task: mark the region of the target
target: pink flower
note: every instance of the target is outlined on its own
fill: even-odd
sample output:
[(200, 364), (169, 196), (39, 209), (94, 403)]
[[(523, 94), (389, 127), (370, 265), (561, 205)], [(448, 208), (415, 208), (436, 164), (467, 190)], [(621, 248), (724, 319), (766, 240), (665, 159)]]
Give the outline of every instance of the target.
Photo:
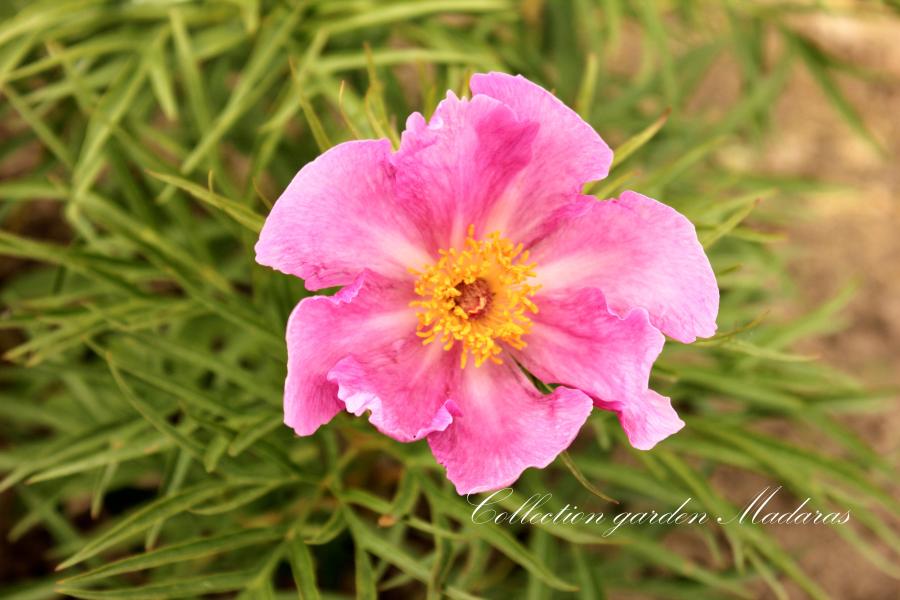
[[(633, 447), (646, 450), (684, 426), (666, 398), (647, 388), (650, 371), (667, 335), (684, 343), (715, 333), (718, 298), (716, 280), (691, 223), (670, 207), (632, 191), (605, 202), (580, 194), (584, 183), (606, 177), (612, 158), (611, 150), (592, 128), (551, 94), (520, 76), (492, 73), (472, 76), (470, 100), (449, 93), (428, 123), (418, 112), (410, 116), (396, 153), (387, 140), (352, 141), (330, 149), (298, 173), (269, 214), (256, 246), (257, 262), (304, 279), (309, 290), (345, 285), (335, 296), (305, 298), (294, 309), (287, 326), (288, 366), (284, 400), (285, 422), (300, 435), (310, 435), (342, 409), (363, 415), (384, 434), (404, 442), (425, 438), (460, 494), (498, 489), (513, 483), (527, 467), (545, 467), (572, 442), (594, 406), (616, 412)], [(561, 384), (546, 396), (533, 386), (519, 365), (544, 382)]]

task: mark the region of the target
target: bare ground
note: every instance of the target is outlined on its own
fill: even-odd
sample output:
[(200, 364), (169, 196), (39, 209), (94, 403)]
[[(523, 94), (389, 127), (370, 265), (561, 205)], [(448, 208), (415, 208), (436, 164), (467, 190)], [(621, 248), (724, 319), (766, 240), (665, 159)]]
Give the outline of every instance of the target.
[[(790, 266), (800, 296), (784, 309), (790, 313), (825, 302), (850, 281), (858, 284), (858, 292), (842, 314), (847, 326), (838, 333), (808, 343), (798, 350), (819, 355), (829, 364), (875, 386), (900, 387), (900, 18), (814, 17), (796, 21), (793, 26), (814, 38), (823, 48), (874, 74), (867, 82), (842, 75), (838, 81), (852, 103), (859, 108), (866, 125), (886, 151), (883, 156), (853, 132), (806, 72), (798, 68), (776, 108), (773, 134), (753, 166), (779, 175), (813, 176), (841, 185), (841, 190), (800, 199), (803, 217), (788, 225), (789, 246), (793, 256)], [(788, 527), (777, 532), (794, 556), (826, 591), (840, 600), (873, 600), (900, 598), (900, 583), (873, 566), (830, 528)], [(896, 462), (900, 448), (900, 403), (895, 396), (883, 414), (848, 419), (850, 425), (880, 453)], [(742, 482), (749, 493), (772, 482)], [(805, 597), (798, 589), (789, 586), (792, 597)]]

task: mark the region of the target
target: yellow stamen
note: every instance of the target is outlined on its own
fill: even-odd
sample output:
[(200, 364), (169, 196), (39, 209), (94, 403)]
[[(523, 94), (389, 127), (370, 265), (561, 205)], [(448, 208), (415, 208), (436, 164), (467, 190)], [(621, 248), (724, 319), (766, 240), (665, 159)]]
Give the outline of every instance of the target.
[(527, 313), (537, 313), (538, 309), (531, 298), (539, 287), (525, 283), (534, 274), (535, 263), (528, 263), (528, 253), (521, 244), (515, 245), (496, 232), (481, 240), (474, 239), (474, 226), (470, 225), (463, 249), (440, 250), (437, 262), (420, 271), (410, 270), (419, 277), (413, 289), (422, 299), (410, 303), (419, 310), (417, 333), (426, 345), (439, 339), (445, 350), (451, 350), (457, 341), (462, 343), (461, 367), (465, 368), (470, 352), (477, 367), (489, 359), (501, 365), (502, 342), (518, 350), (527, 345), (521, 338), (530, 331), (531, 321)]

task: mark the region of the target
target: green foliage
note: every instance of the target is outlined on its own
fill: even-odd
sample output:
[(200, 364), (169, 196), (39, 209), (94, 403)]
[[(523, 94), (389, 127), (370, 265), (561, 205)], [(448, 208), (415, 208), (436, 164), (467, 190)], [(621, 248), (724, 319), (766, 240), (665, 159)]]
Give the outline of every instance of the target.
[[(878, 408), (881, 397), (790, 349), (795, 340), (833, 329), (845, 295), (797, 320), (778, 323), (767, 311), (791, 290), (770, 227), (785, 217), (791, 192), (817, 184), (730, 171), (715, 159), (717, 148), (766, 136), (767, 114), (794, 68), (808, 68), (836, 108), (864, 139), (876, 143), (834, 81), (834, 59), (788, 27), (788, 16), (800, 6), (745, 2), (427, 0), (392, 2), (337, 0), (210, 0), (204, 1), (12, 0), (0, 6), (0, 124), (8, 128), (0, 146), (0, 166), (13, 175), (0, 183), (0, 254), (24, 260), (4, 281), (5, 328), (22, 338), (5, 356), (0, 403), (0, 490), (13, 489), (20, 502), (14, 538), (40, 526), (51, 533), (59, 575), (0, 593), (10, 598), (45, 598), (57, 592), (80, 598), (175, 598), (227, 592), (243, 597), (372, 598), (385, 589), (429, 597), (601, 597), (623, 590), (664, 598), (756, 597), (765, 586), (781, 598), (788, 578), (817, 599), (826, 595), (764, 527), (691, 530), (709, 549), (707, 560), (688, 559), (669, 548), (672, 526), (624, 528), (608, 539), (591, 529), (556, 525), (512, 528), (472, 524), (470, 506), (453, 492), (423, 441), (405, 446), (380, 435), (363, 420), (342, 416), (310, 438), (295, 438), (281, 423), (285, 319), (305, 292), (301, 282), (255, 265), (252, 248), (267, 209), (300, 166), (334, 143), (357, 137), (396, 137), (408, 112), (431, 112), (445, 89), (464, 91), (470, 71), (492, 69), (524, 73), (576, 107), (619, 151), (610, 178), (591, 189), (604, 198), (630, 187), (662, 199), (692, 217), (712, 258), (723, 294), (718, 337), (690, 346), (669, 343), (654, 372), (654, 387), (673, 398), (688, 427), (649, 454), (630, 450), (612, 416), (597, 412), (568, 454), (543, 471), (528, 471), (504, 504), (513, 509), (534, 492), (553, 491), (555, 509), (568, 502), (603, 512), (675, 507), (691, 495), (697, 510), (733, 515), (739, 509), (711, 475), (727, 471), (732, 479), (757, 474), (826, 510), (852, 509), (853, 521), (836, 531), (878, 567), (896, 576), (900, 540), (881, 520), (900, 513), (898, 503), (885, 489), (894, 468), (841, 423), (842, 414)], [(737, 66), (743, 92), (726, 113), (715, 115), (686, 108), (713, 63), (724, 56)], [(758, 425), (775, 417), (828, 443), (809, 449), (769, 434)], [(16, 225), (47, 206), (68, 224), (70, 236), (46, 235)], [(767, 34), (782, 41), (771, 57), (762, 50)], [(141, 497), (121, 513), (121, 491)], [(631, 70), (618, 64), (636, 54), (640, 62)], [(80, 510), (94, 525), (73, 524)]]

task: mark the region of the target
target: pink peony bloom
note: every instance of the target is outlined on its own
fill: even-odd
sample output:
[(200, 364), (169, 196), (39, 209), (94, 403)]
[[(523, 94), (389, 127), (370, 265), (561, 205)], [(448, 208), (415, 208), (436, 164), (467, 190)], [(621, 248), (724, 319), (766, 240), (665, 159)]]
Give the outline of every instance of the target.
[[(667, 335), (684, 343), (715, 333), (719, 298), (715, 278), (691, 223), (672, 208), (632, 191), (605, 202), (581, 194), (584, 183), (606, 177), (613, 155), (608, 146), (586, 122), (547, 91), (521, 77), (492, 72), (471, 77), (472, 98), (459, 99), (451, 91), (428, 122), (418, 112), (410, 116), (396, 153), (387, 140), (351, 141), (330, 149), (298, 173), (269, 214), (256, 246), (257, 262), (304, 279), (308, 289), (344, 286), (336, 295), (305, 298), (294, 309), (287, 326), (288, 366), (284, 400), (285, 422), (300, 435), (310, 435), (342, 409), (368, 418), (382, 433), (404, 442), (425, 438), (460, 494), (498, 489), (513, 483), (527, 467), (545, 467), (572, 442), (594, 406), (616, 412), (632, 446), (646, 450), (684, 426), (666, 398), (647, 388), (650, 371)], [(536, 390), (519, 365), (544, 382), (560, 384), (547, 396)]]

